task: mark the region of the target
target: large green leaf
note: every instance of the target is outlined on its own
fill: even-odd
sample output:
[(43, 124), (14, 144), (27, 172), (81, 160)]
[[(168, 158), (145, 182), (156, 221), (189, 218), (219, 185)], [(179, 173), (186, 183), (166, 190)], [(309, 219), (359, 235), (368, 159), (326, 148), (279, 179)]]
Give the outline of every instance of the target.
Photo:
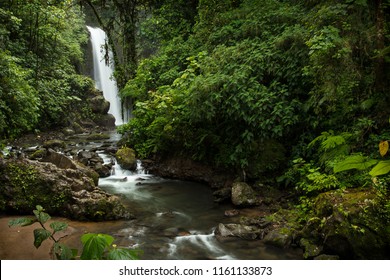
[(139, 258), (139, 254), (142, 253), (141, 251), (133, 250), (125, 248), (113, 248), (109, 253), (107, 257), (110, 260), (138, 260)]
[(50, 225), (50, 226), (54, 231), (54, 233), (60, 231), (67, 229), (68, 225), (67, 223), (63, 222), (52, 222)]
[(51, 236), (51, 232), (45, 229), (41, 228), (34, 230), (34, 246), (37, 248), (39, 248), (44, 240), (48, 239)]
[(10, 227), (21, 226), (27, 226), (32, 224), (38, 221), (36, 220), (38, 219), (32, 218), (23, 217), (19, 218), (13, 219), (8, 222), (8, 226)]
[(381, 161), (368, 173), (373, 177), (386, 174), (390, 172), (390, 160), (386, 160), (388, 161)]
[(105, 249), (111, 245), (114, 240), (115, 239), (111, 236), (106, 234), (102, 234), (88, 233), (89, 234), (84, 234), (81, 238), (81, 240), (83, 244), (83, 251), (80, 257), (81, 259), (86, 260), (102, 259)]
[(368, 159), (368, 158), (361, 155), (354, 155), (348, 157), (344, 160), (336, 164), (333, 169), (334, 173), (336, 173), (348, 170), (355, 169), (361, 170), (365, 170), (373, 165), (377, 163), (377, 160), (372, 159)]

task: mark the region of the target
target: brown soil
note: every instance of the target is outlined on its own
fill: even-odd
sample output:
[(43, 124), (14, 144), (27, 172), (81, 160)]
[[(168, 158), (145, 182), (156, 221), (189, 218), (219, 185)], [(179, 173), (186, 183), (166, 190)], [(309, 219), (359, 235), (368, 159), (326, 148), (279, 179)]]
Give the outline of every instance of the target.
[[(8, 222), (10, 219), (17, 218), (16, 216), (4, 216), (0, 218), (0, 260), (48, 260), (52, 259), (50, 252), (54, 241), (49, 240), (45, 240), (39, 248), (35, 248), (33, 243), (34, 241), (33, 230), (41, 226), (37, 223), (24, 227), (9, 227)], [(47, 223), (46, 227), (50, 230), (49, 223), (55, 221), (61, 221), (66, 222), (70, 225), (66, 231), (56, 235), (57, 239), (62, 237), (61, 241), (70, 247), (78, 249), (80, 255), (82, 245), (80, 239), (81, 235), (88, 232), (92, 232), (94, 233), (101, 232), (101, 227), (106, 228), (111, 230), (115, 228), (120, 228), (123, 222), (124, 221), (96, 222), (81, 222), (73, 221), (63, 218), (54, 218)]]

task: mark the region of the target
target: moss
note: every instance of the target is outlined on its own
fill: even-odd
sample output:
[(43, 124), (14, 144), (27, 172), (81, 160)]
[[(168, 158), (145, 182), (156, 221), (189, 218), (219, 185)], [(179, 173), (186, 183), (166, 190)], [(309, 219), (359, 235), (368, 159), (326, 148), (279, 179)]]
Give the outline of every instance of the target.
[(54, 140), (49, 140), (44, 143), (43, 146), (45, 148), (59, 148), (63, 149), (66, 148), (66, 145), (64, 141), (56, 139), (52, 139)]
[(95, 133), (90, 135), (85, 139), (90, 140), (105, 140), (110, 139), (110, 135), (109, 134), (99, 133)]
[(28, 158), (33, 160), (43, 158), (45, 155), (46, 157), (47, 150), (45, 149), (39, 149), (33, 153), (29, 156), (30, 157)]
[(49, 185), (40, 178), (39, 173), (31, 166), (27, 164), (14, 162), (14, 163), (7, 164), (3, 171), (7, 179), (1, 182), (3, 187), (0, 196), (5, 199), (1, 201), (7, 201), (6, 203), (0, 206), (3, 211), (8, 211), (26, 214), (31, 213), (37, 204), (44, 206), (49, 212), (61, 214), (58, 210), (63, 208), (63, 204), (70, 199), (71, 195), (69, 191), (63, 190), (53, 193)]
[(137, 166), (137, 161), (135, 155), (135, 153), (133, 149), (127, 147), (123, 147), (117, 151), (116, 156), (117, 159), (122, 168), (132, 170), (136, 170)]

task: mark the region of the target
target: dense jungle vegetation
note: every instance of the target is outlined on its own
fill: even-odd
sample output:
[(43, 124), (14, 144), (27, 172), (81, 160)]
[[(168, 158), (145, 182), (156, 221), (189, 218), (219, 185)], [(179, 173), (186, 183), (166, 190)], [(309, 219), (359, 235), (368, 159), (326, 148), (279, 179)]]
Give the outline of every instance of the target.
[(108, 33), (114, 56), (117, 80), (123, 100), (132, 106), (133, 118), (119, 129), (139, 158), (186, 157), (233, 172), (249, 181), (258, 180), (297, 190), (303, 207), (309, 207), (307, 200), (329, 190), (366, 187), (375, 189), (381, 199), (381, 217), (388, 219), (390, 211), (388, 196), (390, 177), (389, 143), (390, 139), (390, 93), (389, 0), (166, 0), (162, 1), (146, 0), (32, 0), (28, 1), (6, 0), (0, 2), (0, 138), (4, 141), (32, 131), (64, 125), (64, 117), (71, 107), (82, 102), (80, 93), (92, 86), (91, 80), (81, 75), (83, 64), (83, 53), (88, 37), (85, 27), (85, 18), (100, 25)]

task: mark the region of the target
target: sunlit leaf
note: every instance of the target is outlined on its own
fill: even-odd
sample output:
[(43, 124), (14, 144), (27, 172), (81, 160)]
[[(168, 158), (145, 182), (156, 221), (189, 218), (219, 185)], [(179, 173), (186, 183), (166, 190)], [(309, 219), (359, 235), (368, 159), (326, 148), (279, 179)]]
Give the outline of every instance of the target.
[(27, 226), (32, 224), (36, 222), (37, 220), (35, 218), (31, 218), (23, 217), (21, 218), (19, 218), (13, 219), (8, 222), (8, 226), (10, 227), (21, 226)]
[(51, 232), (42, 228), (39, 228), (34, 230), (34, 245), (37, 249), (38, 248), (41, 246), (42, 242), (49, 238), (51, 236)]
[(389, 149), (389, 142), (387, 141), (381, 141), (379, 144), (379, 150), (380, 154), (382, 157), (386, 155)]
[(333, 169), (334, 173), (336, 173), (344, 171), (353, 169), (364, 170), (372, 166), (377, 163), (377, 160), (371, 159), (369, 159), (361, 155), (353, 155), (355, 156), (350, 156), (348, 157), (344, 160), (336, 164)]
[(368, 173), (373, 177), (386, 174), (390, 172), (390, 160), (386, 160), (388, 161), (381, 161)]

